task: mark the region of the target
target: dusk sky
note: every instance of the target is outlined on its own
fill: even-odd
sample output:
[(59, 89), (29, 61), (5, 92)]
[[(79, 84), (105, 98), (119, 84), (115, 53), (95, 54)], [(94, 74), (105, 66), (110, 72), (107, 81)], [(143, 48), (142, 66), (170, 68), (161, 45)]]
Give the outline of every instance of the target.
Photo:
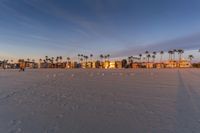
[[(182, 48), (186, 50), (196, 50), (200, 48), (200, 0), (0, 0), (0, 59), (5, 58), (25, 58), (29, 57), (36, 58), (44, 57), (45, 55), (52, 56), (62, 55), (64, 57), (71, 56), (75, 56), (79, 53), (88, 54), (93, 53), (94, 55), (105, 54), (111, 54), (111, 57), (117, 57), (135, 55), (146, 52), (146, 50), (153, 51), (167, 50), (177, 48)], [(191, 52), (195, 55), (199, 54), (196, 52)]]

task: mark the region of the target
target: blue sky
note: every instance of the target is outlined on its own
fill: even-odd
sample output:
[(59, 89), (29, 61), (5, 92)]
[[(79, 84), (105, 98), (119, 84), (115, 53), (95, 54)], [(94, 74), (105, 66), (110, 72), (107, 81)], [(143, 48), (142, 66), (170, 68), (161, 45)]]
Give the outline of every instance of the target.
[[(200, 49), (200, 0), (0, 0), (0, 58), (26, 58), (31, 57), (37, 59), (46, 55), (53, 56), (61, 55), (65, 57), (68, 56), (75, 56), (79, 53), (88, 54), (92, 53), (95, 55), (111, 53), (111, 57), (117, 57), (135, 55), (142, 53), (146, 50), (153, 51), (167, 50), (177, 48), (182, 48), (188, 50)], [(192, 52), (194, 54), (198, 56), (198, 53)]]

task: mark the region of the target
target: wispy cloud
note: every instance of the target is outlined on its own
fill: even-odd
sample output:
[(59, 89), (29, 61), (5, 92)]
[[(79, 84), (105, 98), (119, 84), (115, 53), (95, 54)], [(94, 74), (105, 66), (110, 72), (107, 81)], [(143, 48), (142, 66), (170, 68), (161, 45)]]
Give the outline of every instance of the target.
[[(76, 29), (74, 31), (78, 33), (76, 34), (82, 34), (83, 37), (75, 40), (76, 41), (72, 40), (69, 42), (74, 45), (72, 46), (77, 46), (78, 44), (80, 48), (85, 46), (83, 45), (85, 44), (89, 44), (92, 40), (96, 39), (96, 41), (104, 39), (112, 40), (116, 42), (115, 45), (120, 45), (120, 43), (129, 44), (131, 43), (127, 41), (127, 40), (123, 38), (116, 32), (110, 29), (113, 29), (107, 25), (101, 23), (101, 20), (105, 20), (104, 17), (105, 12), (104, 11), (105, 3), (99, 0), (93, 2), (97, 4), (91, 4), (94, 5), (93, 9), (91, 9), (95, 12), (97, 20), (100, 20), (97, 22), (94, 20), (90, 20), (86, 17), (80, 15), (69, 11), (67, 9), (63, 9), (54, 5), (53, 3), (49, 2), (47, 4), (45, 8), (43, 7), (42, 9), (39, 5), (38, 7), (38, 3), (33, 3), (29, 2), (29, 4), (30, 4), (39, 10), (55, 16), (63, 20), (67, 23), (69, 22), (74, 24), (76, 25)], [(112, 25), (112, 24), (113, 23), (109, 24)]]
[(139, 46), (135, 45), (134, 47), (120, 51), (117, 52), (112, 54), (114, 56), (112, 57), (117, 57), (133, 55), (137, 55), (141, 53), (143, 53), (147, 50), (151, 52), (155, 51), (159, 51), (162, 50), (167, 51), (171, 49), (182, 49), (189, 50), (196, 49), (200, 48), (200, 33), (196, 33), (191, 35), (180, 37), (181, 38), (177, 38), (169, 40), (168, 40), (161, 42)]

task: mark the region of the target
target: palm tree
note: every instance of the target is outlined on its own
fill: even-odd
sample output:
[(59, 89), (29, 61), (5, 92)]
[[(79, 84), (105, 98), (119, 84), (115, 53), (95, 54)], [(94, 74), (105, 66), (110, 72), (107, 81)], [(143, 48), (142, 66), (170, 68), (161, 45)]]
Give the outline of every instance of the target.
[(100, 56), (101, 61), (102, 61), (104, 57), (102, 53)]
[(87, 59), (88, 60), (89, 57), (85, 55), (84, 58), (86, 62), (86, 69), (88, 65)]
[(42, 62), (42, 59), (40, 57), (39, 62)]
[(56, 59), (56, 63), (60, 62), (59, 61), (59, 57), (57, 55)]
[(128, 62), (131, 63), (132, 62), (131, 59), (132, 61), (132, 56), (129, 56), (128, 58)]
[[(149, 53), (149, 51), (145, 51), (146, 57), (147, 57), (147, 56)], [(146, 58), (146, 59), (147, 59), (147, 58)]]
[(86, 56), (83, 56), (87, 64), (88, 56), (84, 55)]
[(108, 61), (109, 61), (110, 55), (111, 54), (107, 54)]
[(50, 57), (49, 61), (52, 65), (53, 63), (53, 61)]
[(129, 56), (128, 58), (128, 62), (131, 63), (133, 62), (133, 56)]
[(154, 51), (153, 54), (152, 59), (153, 57), (153, 62), (155, 62), (157, 52)]
[(81, 63), (83, 60), (83, 58), (80, 58)]
[(156, 58), (155, 54), (152, 55), (153, 62), (155, 62), (155, 58)]
[[(141, 59), (137, 57), (133, 57), (134, 62), (140, 61), (139, 60)], [(136, 59), (137, 61), (135, 61)]]
[(141, 62), (142, 56), (142, 54), (139, 54), (139, 59)]
[(70, 57), (67, 57), (67, 61), (69, 62), (71, 60)]
[(189, 55), (188, 57), (190, 61), (191, 64), (192, 60), (194, 57), (193, 55)]
[(45, 56), (45, 60), (47, 61), (44, 62), (48, 62), (48, 58), (49, 60), (48, 56)]
[(149, 68), (149, 61), (151, 57), (150, 53), (149, 55), (148, 53), (146, 57), (147, 57), (148, 64), (147, 62), (147, 68)]
[(90, 58), (92, 62), (93, 54), (90, 54)]
[(151, 57), (151, 55), (149, 54), (145, 57), (147, 57), (148, 64)]
[(173, 51), (173, 56), (174, 54), (173, 60), (175, 60), (177, 50), (175, 48)]
[(30, 60), (31, 59), (27, 58), (27, 62), (30, 62)]
[(107, 59), (107, 55), (104, 55), (105, 62)]
[(52, 57), (51, 59), (52, 65), (54, 61), (54, 57)]
[(59, 56), (60, 62), (62, 62), (62, 58), (63, 60), (62, 56)]
[(146, 57), (143, 57), (143, 61), (145, 62), (146, 61)]
[(160, 51), (160, 64), (162, 62), (162, 58), (163, 58), (164, 51)]
[(172, 57), (173, 51), (171, 50), (168, 51), (169, 57), (170, 62), (172, 59)]
[(184, 53), (184, 50), (180, 49), (177, 50), (177, 51), (179, 55), (179, 62), (182, 58), (182, 54)]
[(78, 54), (78, 62), (80, 60), (80, 56), (82, 55)]

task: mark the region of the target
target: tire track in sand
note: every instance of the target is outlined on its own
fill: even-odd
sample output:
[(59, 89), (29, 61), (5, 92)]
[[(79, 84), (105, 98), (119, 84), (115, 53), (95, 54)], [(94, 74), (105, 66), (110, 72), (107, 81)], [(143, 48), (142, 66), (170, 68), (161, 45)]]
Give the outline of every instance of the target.
[(182, 77), (187, 75), (183, 75), (182, 71), (178, 70), (177, 75), (180, 83), (178, 87), (177, 98), (177, 118), (176, 133), (187, 133), (191, 132), (194, 133), (198, 133), (200, 130), (200, 123), (198, 117), (199, 119), (199, 114), (198, 110), (199, 110), (198, 106), (196, 106), (196, 102), (200, 102), (199, 101), (195, 101), (192, 96), (192, 93), (190, 88), (188, 88), (186, 81)]

